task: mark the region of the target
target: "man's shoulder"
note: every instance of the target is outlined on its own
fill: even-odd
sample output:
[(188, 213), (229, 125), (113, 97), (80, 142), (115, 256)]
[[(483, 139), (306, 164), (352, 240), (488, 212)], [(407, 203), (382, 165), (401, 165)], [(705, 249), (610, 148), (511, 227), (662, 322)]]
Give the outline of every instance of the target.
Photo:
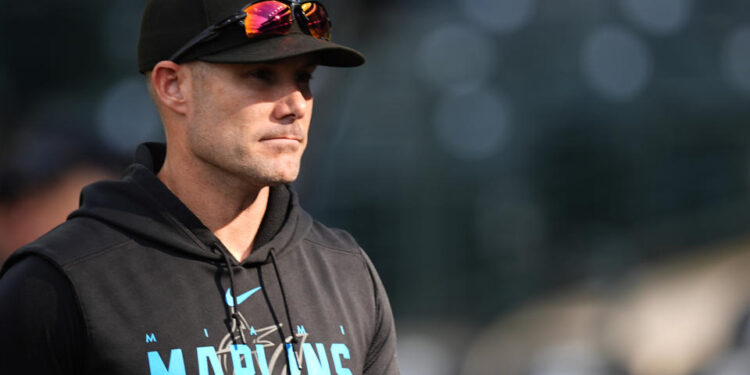
[(104, 223), (91, 218), (77, 217), (68, 220), (36, 240), (16, 250), (4, 265), (6, 269), (11, 265), (32, 254), (42, 257), (62, 267), (66, 266), (118, 246), (130, 240), (128, 236)]
[(316, 220), (313, 220), (312, 226), (310, 231), (306, 237), (305, 241), (330, 249), (354, 254), (361, 254), (362, 250), (357, 242), (351, 234), (345, 230), (327, 226)]

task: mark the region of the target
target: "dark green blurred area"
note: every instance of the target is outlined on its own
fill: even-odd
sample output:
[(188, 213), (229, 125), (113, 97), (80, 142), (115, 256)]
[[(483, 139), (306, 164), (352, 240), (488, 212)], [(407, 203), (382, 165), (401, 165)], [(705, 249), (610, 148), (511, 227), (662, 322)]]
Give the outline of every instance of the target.
[[(488, 30), (466, 15), (459, 1), (361, 1), (325, 0), (333, 19), (333, 40), (359, 48), (369, 59), (365, 66), (352, 70), (320, 69), (315, 77), (316, 110), (310, 144), (298, 185), (303, 205), (324, 223), (350, 230), (372, 257), (389, 291), (397, 318), (443, 317), (482, 322), (552, 288), (583, 281), (607, 284), (640, 264), (748, 232), (750, 215), (750, 146), (750, 87), (741, 86), (750, 73), (750, 43), (740, 44), (740, 64), (739, 79), (727, 72), (728, 41), (734, 31), (750, 26), (750, 3), (745, 1), (693, 2), (685, 25), (672, 32), (650, 32), (625, 15), (615, 1), (538, 1), (527, 23), (507, 33)], [(112, 131), (101, 131), (104, 121), (125, 133), (159, 138), (158, 121), (141, 105), (146, 94), (136, 69), (135, 46), (143, 0), (3, 2), (0, 20), (0, 118), (3, 151), (9, 148), (18, 132), (45, 127), (89, 132), (109, 143)], [(633, 38), (648, 55), (641, 89), (611, 96), (591, 85), (584, 60), (586, 42), (602, 27)], [(466, 40), (469, 54), (440, 35), (477, 36)], [(620, 68), (625, 76), (631, 67), (624, 59)], [(126, 143), (111, 146), (124, 152)]]

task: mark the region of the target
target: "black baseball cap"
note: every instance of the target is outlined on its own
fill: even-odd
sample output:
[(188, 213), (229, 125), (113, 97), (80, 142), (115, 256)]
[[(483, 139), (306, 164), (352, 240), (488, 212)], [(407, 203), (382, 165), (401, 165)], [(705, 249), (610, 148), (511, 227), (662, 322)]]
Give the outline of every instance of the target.
[[(361, 53), (351, 48), (322, 39), (315, 38), (301, 31), (299, 27), (294, 26), (288, 35), (268, 37), (260, 39), (248, 38), (240, 26), (226, 28), (216, 37), (193, 47), (180, 57), (177, 62), (185, 62), (193, 60), (221, 63), (245, 63), (264, 62), (311, 53), (319, 55), (321, 65), (343, 67), (351, 67), (363, 64), (365, 59)], [(139, 71), (143, 73), (152, 69), (159, 61), (166, 60), (191, 39), (208, 27), (236, 13), (249, 4), (253, 0), (148, 0), (143, 13), (138, 44), (138, 57)]]

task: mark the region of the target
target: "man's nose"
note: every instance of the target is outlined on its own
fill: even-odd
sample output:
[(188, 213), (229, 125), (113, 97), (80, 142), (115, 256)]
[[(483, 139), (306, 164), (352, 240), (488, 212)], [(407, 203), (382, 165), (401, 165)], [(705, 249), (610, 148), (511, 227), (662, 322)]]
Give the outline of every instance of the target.
[(293, 122), (304, 117), (307, 113), (308, 99), (303, 91), (295, 85), (296, 86), (287, 88), (282, 96), (277, 103), (275, 117), (286, 123), (289, 122)]

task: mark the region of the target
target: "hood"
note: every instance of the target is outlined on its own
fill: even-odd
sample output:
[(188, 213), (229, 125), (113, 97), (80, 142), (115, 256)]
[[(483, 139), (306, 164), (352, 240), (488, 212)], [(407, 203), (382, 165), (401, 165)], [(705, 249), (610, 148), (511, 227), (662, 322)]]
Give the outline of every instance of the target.
[[(102, 181), (88, 186), (82, 190), (80, 208), (72, 213), (69, 218), (90, 217), (133, 235), (137, 240), (157, 243), (194, 257), (223, 262), (225, 258), (220, 249), (225, 249), (220, 241), (156, 176), (164, 161), (167, 146), (157, 143), (144, 143), (137, 149), (134, 163), (127, 168), (121, 181)], [(312, 226), (312, 218), (299, 206), (296, 194), (289, 184), (271, 187), (268, 207), (255, 240), (253, 250), (241, 265), (269, 263), (272, 248), (278, 257), (304, 237)]]

